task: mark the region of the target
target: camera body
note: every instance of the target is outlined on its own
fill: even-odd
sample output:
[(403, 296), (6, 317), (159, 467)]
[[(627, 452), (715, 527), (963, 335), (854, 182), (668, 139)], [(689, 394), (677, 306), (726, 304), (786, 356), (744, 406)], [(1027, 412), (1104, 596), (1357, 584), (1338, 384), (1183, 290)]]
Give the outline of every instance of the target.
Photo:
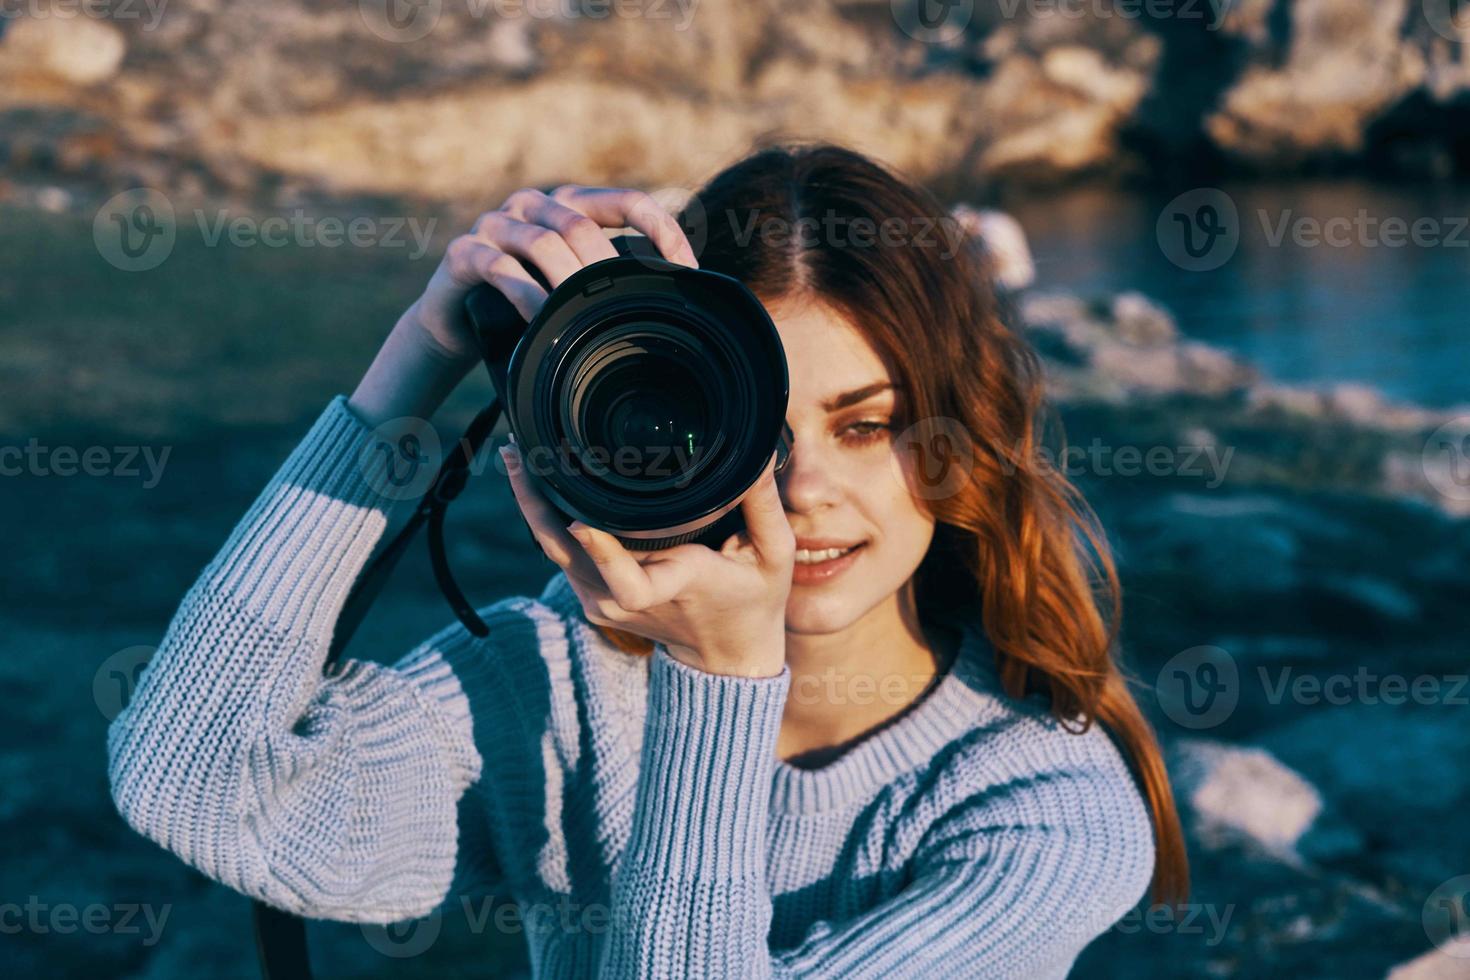
[(478, 286), (466, 296), (465, 308), (500, 402), (531, 479), (567, 522), (576, 519), (614, 534), (630, 550), (654, 550), (692, 541), (716, 548), (744, 526), (738, 504), (775, 452), (779, 471), (790, 457), (791, 433), (784, 420), (790, 391), (786, 360), (776, 328), (761, 303), (741, 282), (723, 274), (685, 267), (661, 258), (646, 237), (613, 238), (620, 255), (585, 266), (554, 289), (529, 325), (493, 285)]

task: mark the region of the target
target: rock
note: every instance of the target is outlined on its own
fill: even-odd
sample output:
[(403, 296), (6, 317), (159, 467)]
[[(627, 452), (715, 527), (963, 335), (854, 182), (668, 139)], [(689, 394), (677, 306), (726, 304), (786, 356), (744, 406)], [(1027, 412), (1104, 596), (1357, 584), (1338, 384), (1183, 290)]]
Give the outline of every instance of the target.
[[(774, 131), (846, 141), (921, 179), (1038, 186), (1088, 175), (1168, 174), (1218, 151), (1277, 171), (1393, 159), (1425, 173), (1464, 173), (1470, 164), (1458, 148), (1458, 108), (1470, 91), (1470, 65), (1444, 2), (1410, 10), (1406, 0), (1249, 0), (1201, 5), (1201, 32), (1116, 13), (1019, 9), (1003, 16), (980, 14), (952, 44), (927, 43), (897, 27), (889, 4), (874, 0), (793, 5), (767, 0), (701, 6), (696, 17), (677, 5), (648, 16), (490, 18), (453, 4), (432, 4), (439, 17), (424, 43), (396, 43), (389, 26), (365, 27), (362, 10), (288, 0), (263, 0), (255, 17), (239, 19), (214, 1), (195, 0), (140, 28), (90, 17), (17, 19), (0, 36), (0, 104), (66, 110), (81, 87), (118, 146), (140, 146), (172, 164), (207, 165), (214, 180), (240, 190), (266, 186), (280, 173), (348, 193), (412, 193), (458, 204), (561, 177), (599, 183), (692, 183)], [(122, 163), (90, 156), (115, 177)], [(155, 138), (160, 118), (178, 128)]]
[(1210, 583), (1210, 593), (1221, 601), (1242, 602), (1271, 593), (1293, 593), (1301, 587), (1302, 529), (1308, 519), (1292, 506), (1264, 494), (1222, 496), (1210, 493), (1168, 493), (1146, 508), (1136, 508), (1114, 521), (1120, 543), (1117, 550), (1134, 567), (1152, 569), (1159, 574)]
[(107, 81), (116, 75), (127, 52), (127, 44), (121, 32), (109, 23), (86, 16), (63, 17), (49, 16), (24, 18), (12, 23), (0, 39), (0, 63), (11, 71), (33, 71), (48, 75), (72, 85), (91, 86)]
[(992, 261), (994, 278), (1003, 290), (1016, 291), (1029, 287), (1035, 280), (1035, 267), (1025, 233), (1018, 221), (1010, 215), (996, 210), (979, 210), (964, 204), (957, 204), (951, 210), (951, 215), (967, 235), (973, 236)]
[(1041, 63), (1042, 72), (1051, 82), (1070, 88), (1087, 97), (1089, 101), (1126, 111), (1136, 105), (1146, 91), (1146, 81), (1140, 73), (1107, 65), (1098, 51), (1078, 46), (1063, 46), (1049, 49), (1044, 54)]
[(1372, 424), (1382, 417), (1384, 408), (1382, 394), (1376, 389), (1368, 385), (1353, 383), (1340, 383), (1330, 389), (1325, 400), (1326, 408), (1337, 416), (1354, 422)]
[(1024, 297), (1021, 304), (1021, 314), (1026, 324), (1031, 327), (1063, 327), (1084, 322), (1093, 316), (1089, 306), (1082, 298), (1073, 293), (1061, 291), (1031, 293)]
[[(198, 134), (200, 149), (223, 167), (233, 161), (318, 182), (342, 192), (409, 193), (447, 200), (484, 201), (517, 187), (563, 181), (640, 186), (686, 184), (749, 151), (771, 127), (798, 130), (810, 137), (841, 140), (921, 179), (959, 167), (980, 123), (970, 111), (978, 84), (949, 76), (895, 83), (853, 84), (836, 68), (784, 59), (769, 62), (740, 97), (710, 101), (680, 91), (595, 75), (539, 73), (519, 83), (467, 84), (431, 95), (345, 101), (299, 113), (246, 114), (227, 123), (216, 121)], [(676, 133), (699, 133), (699, 139), (671, 139)]]
[(1173, 752), (1177, 792), (1186, 799), (1196, 821), (1195, 833), (1208, 845), (1217, 847), (1242, 840), (1290, 864), (1300, 861), (1296, 846), (1322, 812), (1324, 803), (1314, 787), (1295, 771), (1287, 767), (1266, 750), (1189, 737), (1174, 743)]
[(1276, 5), (1276, 0), (1238, 0), (1224, 8), (1220, 28), (1223, 32), (1246, 40), (1255, 48), (1265, 48), (1271, 41), (1271, 33), (1268, 19)]
[(72, 197), (66, 190), (56, 187), (44, 187), (36, 192), (35, 203), (40, 209), (54, 214), (65, 213), (71, 205)]
[(487, 45), (489, 56), (498, 67), (514, 72), (528, 72), (539, 64), (539, 54), (530, 38), (527, 23), (524, 19), (498, 21), (491, 30)]
[(1321, 393), (1313, 389), (1267, 381), (1253, 387), (1249, 395), (1249, 405), (1256, 410), (1279, 410), (1315, 419), (1324, 416), (1324, 399)]
[(1178, 338), (1178, 331), (1172, 316), (1165, 310), (1142, 294), (1134, 291), (1126, 291), (1113, 297), (1111, 311), (1116, 333), (1123, 341), (1142, 346), (1157, 346), (1175, 342)]
[(1424, 55), (1416, 45), (1403, 43), (1399, 32), (1406, 19), (1406, 0), (1295, 0), (1290, 6), (1290, 43), (1283, 65), (1270, 64), (1268, 45), (1261, 49), (1261, 62), (1249, 68), (1223, 96), (1220, 108), (1205, 119), (1205, 129), (1216, 144), (1228, 152), (1267, 167), (1294, 166), (1312, 159), (1362, 154), (1369, 124), (1425, 80)]
[(1464, 473), (1467, 464), (1463, 456), (1447, 451), (1433, 451), (1427, 443), (1421, 451), (1390, 450), (1382, 459), (1382, 477), (1384, 489), (1393, 495), (1422, 500), (1453, 517), (1470, 517), (1470, 486), (1466, 485)]
[(1102, 344), (1094, 349), (1091, 365), (1093, 369), (1131, 394), (1136, 392), (1153, 394), (1175, 392), (1185, 388), (1185, 375), (1182, 369), (1183, 363), (1178, 350), (1163, 348), (1135, 348), (1129, 344)]
[(1062, 59), (1063, 69), (1052, 68), (1064, 82), (1048, 76), (1044, 66), (1026, 55), (1015, 55), (1002, 62), (984, 88), (978, 110), (981, 116), (992, 121), (990, 138), (984, 141), (979, 160), (980, 171), (991, 179), (1027, 183), (1043, 183), (1076, 174), (1107, 169), (1117, 156), (1119, 128), (1136, 106), (1113, 101), (1127, 92), (1142, 94), (1146, 86), (1115, 82), (1104, 83), (1107, 101), (1094, 101), (1094, 89), (1074, 87), (1072, 59)]
[(1457, 941), (1448, 943), (1443, 947), (1434, 949), (1409, 962), (1393, 968), (1385, 980), (1463, 980), (1470, 975), (1470, 935)]
[(1187, 394), (1208, 397), (1224, 396), (1247, 388), (1260, 377), (1255, 369), (1225, 351), (1197, 341), (1180, 342), (1171, 316), (1161, 307), (1137, 293), (1124, 293), (1103, 304), (1090, 304), (1066, 294), (1027, 295), (1020, 304), (1020, 317), (1044, 353), (1050, 351), (1048, 382), (1053, 397), (1067, 401), (1096, 399), (1116, 403), (1137, 395)]

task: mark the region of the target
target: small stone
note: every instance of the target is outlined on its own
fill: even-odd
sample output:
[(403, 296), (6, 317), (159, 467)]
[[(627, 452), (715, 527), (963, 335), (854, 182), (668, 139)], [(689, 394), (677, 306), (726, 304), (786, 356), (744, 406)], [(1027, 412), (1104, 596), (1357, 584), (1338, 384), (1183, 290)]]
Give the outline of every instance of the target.
[(965, 233), (973, 237), (993, 262), (995, 282), (1003, 289), (1013, 291), (1029, 287), (1035, 281), (1035, 266), (1024, 229), (1014, 217), (1002, 211), (977, 209), (959, 203), (951, 209), (951, 216)]
[(1142, 346), (1155, 346), (1173, 343), (1178, 337), (1177, 327), (1172, 317), (1165, 309), (1137, 291), (1126, 291), (1113, 298), (1111, 313), (1118, 336), (1125, 341)]
[(110, 79), (118, 72), (128, 48), (121, 32), (108, 23), (85, 17), (61, 18), (25, 18), (13, 24), (0, 40), (0, 50), (13, 64), (42, 72), (77, 86), (95, 85)]
[(1204, 739), (1182, 739), (1175, 747), (1179, 785), (1195, 814), (1201, 837), (1221, 843), (1229, 839), (1246, 839), (1267, 852), (1294, 863), (1298, 859), (1297, 844), (1324, 809), (1321, 796), (1311, 784), (1265, 749), (1240, 747)]
[(42, 188), (36, 192), (35, 203), (39, 208), (50, 213), (57, 214), (67, 212), (72, 202), (72, 195), (64, 189), (52, 186)]

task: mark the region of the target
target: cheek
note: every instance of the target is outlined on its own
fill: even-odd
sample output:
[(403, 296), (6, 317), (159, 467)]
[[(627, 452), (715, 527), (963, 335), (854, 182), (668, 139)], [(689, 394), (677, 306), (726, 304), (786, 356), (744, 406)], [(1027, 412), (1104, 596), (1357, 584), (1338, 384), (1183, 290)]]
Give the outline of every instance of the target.
[(860, 483), (869, 519), (876, 525), (886, 546), (893, 551), (915, 551), (921, 555), (927, 548), (933, 532), (934, 520), (913, 492), (913, 467), (903, 454), (893, 453), (881, 459)]

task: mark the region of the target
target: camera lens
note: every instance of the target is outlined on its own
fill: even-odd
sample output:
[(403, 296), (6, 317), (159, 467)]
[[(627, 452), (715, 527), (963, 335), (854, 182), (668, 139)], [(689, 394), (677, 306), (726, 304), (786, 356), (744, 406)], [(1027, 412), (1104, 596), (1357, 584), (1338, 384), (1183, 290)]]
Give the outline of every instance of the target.
[(578, 271), (554, 290), (505, 363), (503, 379), (491, 371), (537, 485), (558, 512), (615, 534), (627, 547), (646, 550), (695, 541), (715, 546), (743, 525), (737, 502), (782, 445), (789, 379), (778, 333), (759, 300), (737, 281), (721, 274), (685, 268), (655, 258), (608, 259)]
[(689, 480), (710, 451), (712, 422), (721, 417), (721, 406), (711, 401), (709, 386), (700, 383), (697, 366), (689, 362), (691, 351), (674, 340), (645, 328), (602, 344), (575, 374), (567, 390), (572, 403), (570, 433), (573, 443), (601, 450), (597, 458), (607, 458), (611, 472), (599, 476), (621, 485), (649, 487), (667, 479)]

